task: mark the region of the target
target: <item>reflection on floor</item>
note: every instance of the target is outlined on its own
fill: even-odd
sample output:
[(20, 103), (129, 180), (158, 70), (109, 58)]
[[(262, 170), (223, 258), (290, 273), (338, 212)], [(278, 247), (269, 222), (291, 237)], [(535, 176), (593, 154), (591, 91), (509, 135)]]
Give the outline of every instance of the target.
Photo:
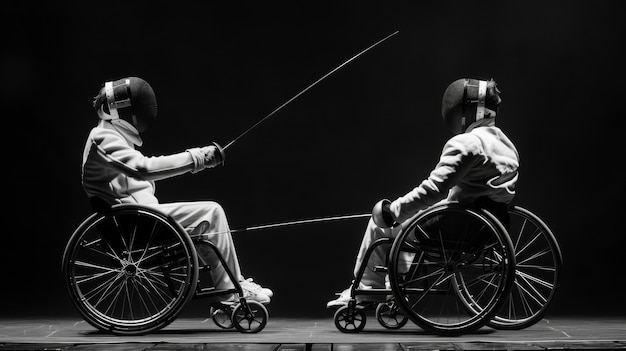
[(400, 330), (388, 330), (377, 324), (375, 319), (370, 319), (364, 330), (357, 334), (346, 334), (337, 330), (332, 319), (291, 319), (271, 318), (263, 331), (255, 334), (243, 334), (231, 329), (227, 330), (219, 328), (211, 319), (178, 319), (164, 329), (149, 335), (122, 337), (100, 332), (82, 320), (56, 319), (0, 319), (0, 350), (111, 350), (115, 351), (130, 350), (197, 350), (201, 351), (224, 350), (280, 350), (327, 351), (368, 350), (555, 350), (573, 349), (603, 350), (626, 349), (626, 318), (547, 318), (524, 330), (512, 331), (494, 330), (486, 327), (475, 333), (454, 337), (446, 337), (429, 334), (411, 323)]

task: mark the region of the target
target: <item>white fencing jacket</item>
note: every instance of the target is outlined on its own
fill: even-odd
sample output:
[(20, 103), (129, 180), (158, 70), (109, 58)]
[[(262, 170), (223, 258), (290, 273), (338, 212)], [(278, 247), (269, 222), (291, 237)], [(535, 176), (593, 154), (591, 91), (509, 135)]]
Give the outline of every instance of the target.
[(202, 167), (198, 163), (198, 158), (202, 156), (201, 148), (189, 149), (183, 152), (170, 155), (150, 157), (145, 156), (135, 148), (132, 137), (124, 135), (124, 131), (119, 130), (108, 121), (100, 121), (99, 125), (92, 129), (86, 141), (83, 155), (82, 172), (82, 185), (89, 198), (96, 196), (110, 204), (119, 203), (136, 203), (148, 205), (158, 204), (158, 200), (155, 196), (155, 180), (167, 178), (186, 173), (199, 171)]
[(501, 203), (510, 203), (515, 195), (515, 185), (518, 178), (519, 156), (514, 144), (495, 124), (494, 117), (475, 122), (466, 132), (452, 137), (444, 146), (438, 163), (427, 179), (423, 180), (421, 184), (406, 194), (393, 201), (390, 208), (395, 220), (401, 223), (408, 219), (419, 211), (445, 199), (452, 201), (470, 204), (480, 197), (484, 196)]

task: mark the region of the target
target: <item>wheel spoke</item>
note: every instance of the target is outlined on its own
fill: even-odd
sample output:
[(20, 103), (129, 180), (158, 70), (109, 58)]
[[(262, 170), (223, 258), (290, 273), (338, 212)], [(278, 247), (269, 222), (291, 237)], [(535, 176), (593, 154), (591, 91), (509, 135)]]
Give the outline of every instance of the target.
[(441, 276), (445, 273), (443, 268), (441, 268), (428, 274), (417, 278), (414, 278), (410, 280), (406, 280), (403, 285), (408, 286), (419, 282), (438, 275)]
[(549, 289), (553, 289), (555, 285), (544, 280), (526, 273), (521, 271), (517, 272), (518, 277), (520, 277), (527, 281), (530, 286), (532, 286), (533, 285), (529, 282), (529, 280), (539, 284)]
[(121, 272), (121, 270), (94, 264), (77, 260), (73, 263), (77, 266), (80, 266), (90, 268), (102, 270), (106, 272)]
[(138, 265), (143, 261), (146, 254), (148, 250), (151, 246), (152, 241), (154, 237), (155, 231), (156, 233), (158, 226), (159, 228), (159, 223), (155, 222), (150, 231), (150, 233), (146, 242), (145, 245), (143, 252), (139, 258), (136, 262)]
[[(134, 289), (137, 293), (138, 299), (139, 299), (144, 310), (148, 315), (154, 315), (158, 313), (158, 308), (154, 302), (151, 298), (151, 296), (147, 290), (141, 283), (140, 281), (135, 281), (133, 285)], [(155, 310), (155, 312), (151, 311), (145, 298), (144, 297), (145, 294), (152, 304), (152, 306)], [(143, 295), (141, 291), (141, 290), (138, 289), (137, 285), (138, 285), (143, 289), (144, 293)]]
[[(108, 306), (105, 310), (105, 314), (109, 314), (110, 311), (115, 310), (114, 307), (117, 306), (119, 300), (118, 299), (121, 292), (123, 288), (126, 283), (126, 279), (122, 278), (121, 280), (122, 282), (115, 289), (110, 291), (110, 294), (107, 294), (107, 296), (113, 293), (114, 293), (114, 295), (111, 300), (111, 301)], [(98, 301), (93, 307), (97, 307), (100, 303), (104, 301), (104, 295), (103, 298)]]
[[(132, 307), (133, 305), (133, 299), (129, 291), (129, 284), (125, 284), (126, 301), (128, 302), (128, 308), (131, 320), (134, 320), (134, 312)], [(122, 315), (124, 315), (124, 308), (125, 304), (123, 304), (122, 309)]]
[(517, 236), (516, 241), (514, 245), (514, 249), (516, 253), (517, 252), (519, 251), (517, 249), (519, 245), (528, 220), (525, 217), (520, 228), (519, 233)]
[(110, 258), (115, 260), (118, 259), (116, 256), (109, 252), (103, 250), (98, 244), (102, 244), (103, 240), (100, 238), (93, 240), (90, 242), (86, 242), (86, 240), (84, 240), (79, 244), (81, 247), (86, 249), (90, 251)]
[(529, 247), (540, 237), (542, 237), (542, 232), (538, 229), (533, 233), (534, 235), (534, 237), (524, 245), (524, 247), (518, 251), (516, 249), (516, 257), (519, 256)]
[(116, 281), (123, 279), (123, 273), (119, 273), (115, 276), (110, 278), (106, 281), (102, 283), (95, 288), (91, 290), (87, 293), (83, 295), (86, 300), (90, 300), (95, 297), (102, 292), (99, 299), (93, 305), (95, 306), (110, 294), (109, 292), (111, 288), (115, 285)]
[[(538, 303), (536, 304), (542, 305), (546, 303), (547, 302), (547, 298), (542, 295), (529, 280), (524, 276), (518, 276), (519, 280), (516, 280), (516, 284), (526, 293), (526, 295), (532, 298)], [(521, 283), (521, 282), (525, 283), (528, 289), (524, 288), (524, 287)]]
[(135, 238), (137, 233), (138, 223), (138, 217), (136, 217), (130, 234), (130, 241), (127, 248), (128, 252), (128, 261), (133, 263), (132, 256), (134, 245)]
[(147, 296), (152, 297), (150, 296), (155, 295), (160, 298), (162, 302), (166, 305), (169, 304), (169, 294), (165, 291), (164, 291), (154, 284), (152, 280), (145, 275), (141, 274), (137, 276), (142, 278), (141, 279), (141, 280), (146, 282), (147, 284), (148, 285), (141, 284), (144, 288), (146, 292), (152, 291), (155, 294), (147, 294)]
[(412, 304), (412, 308), (415, 308), (418, 303), (420, 303), (423, 298), (438, 284), (441, 279), (445, 274), (446, 273), (442, 270), (441, 274), (439, 276), (428, 288), (424, 290), (421, 296)]
[[(130, 251), (126, 242), (124, 235), (124, 233), (117, 217), (118, 216), (114, 216), (113, 219), (115, 226), (116, 227), (121, 241), (123, 246), (124, 246), (125, 251), (129, 253)], [(129, 259), (129, 257), (125, 258), (128, 259)]]
[(525, 263), (536, 259), (547, 254), (551, 253), (552, 250), (549, 248), (547, 248), (543, 250), (538, 252), (527, 258), (518, 262), (518, 267), (521, 263), (521, 265), (525, 264)]
[(107, 275), (120, 273), (120, 271), (118, 270), (110, 270), (105, 272), (93, 274), (88, 274), (76, 275), (74, 278), (75, 283), (80, 285), (81, 284), (88, 282), (95, 279), (101, 278)]
[[(468, 282), (464, 281), (464, 285), (466, 288), (470, 288), (480, 283), (485, 283), (483, 284), (487, 287), (497, 288), (498, 284), (493, 283), (494, 281), (497, 277), (497, 273), (491, 272), (492, 273), (487, 273), (479, 275), (475, 277)], [(491, 278), (487, 280), (487, 277)]]

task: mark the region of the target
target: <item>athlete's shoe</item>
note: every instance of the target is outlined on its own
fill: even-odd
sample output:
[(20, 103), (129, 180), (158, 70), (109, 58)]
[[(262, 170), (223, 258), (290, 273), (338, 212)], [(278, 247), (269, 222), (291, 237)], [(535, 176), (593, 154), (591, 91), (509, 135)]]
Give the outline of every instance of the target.
[(247, 278), (239, 283), (243, 286), (241, 287), (246, 286), (246, 289), (248, 289), (252, 291), (259, 291), (264, 294), (271, 298), (272, 296), (273, 298), (273, 292), (271, 289), (263, 287), (260, 285), (254, 282), (252, 278)]
[[(351, 298), (350, 293), (351, 287), (341, 292), (337, 298), (328, 302), (327, 304), (327, 308), (334, 308), (344, 306), (348, 304)], [(361, 295), (356, 299), (358, 304), (362, 304), (374, 303), (384, 301), (384, 296), (373, 296)], [(360, 282), (359, 286), (359, 290), (365, 290), (372, 289), (372, 286), (366, 285)]]
[[(239, 282), (243, 292), (244, 298), (249, 301), (256, 301), (263, 304), (270, 304), (271, 298), (263, 291), (266, 290), (272, 295), (272, 290), (266, 288), (262, 288), (259, 284), (253, 283), (251, 278)], [(223, 308), (230, 306), (239, 302), (240, 298), (238, 294), (231, 294), (227, 295), (223, 295), (212, 297), (210, 305), (219, 308)]]
[(327, 308), (332, 308), (339, 307), (347, 305), (351, 297), (350, 291), (350, 287), (341, 292), (337, 298), (328, 302), (327, 304)]

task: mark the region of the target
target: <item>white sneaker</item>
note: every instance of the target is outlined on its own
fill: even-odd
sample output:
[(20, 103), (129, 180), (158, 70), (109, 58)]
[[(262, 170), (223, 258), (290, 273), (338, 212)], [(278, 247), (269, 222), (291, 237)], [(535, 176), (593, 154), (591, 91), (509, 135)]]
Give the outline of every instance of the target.
[(350, 294), (350, 288), (348, 288), (341, 292), (339, 296), (334, 300), (329, 301), (327, 304), (327, 308), (332, 308), (339, 307), (347, 305), (351, 297)]
[[(327, 304), (327, 308), (331, 308), (344, 306), (347, 305), (350, 300), (351, 296), (350, 294), (351, 288), (351, 286), (340, 293), (339, 297), (334, 300), (329, 301)], [(363, 290), (372, 289), (372, 286), (365, 285), (362, 283), (359, 284), (359, 289)], [(358, 302), (362, 302), (362, 297), (358, 297), (360, 298), (356, 301)]]
[(273, 296), (273, 292), (269, 289), (261, 287), (260, 285), (253, 282), (251, 277), (247, 279), (239, 282), (244, 292), (244, 298), (249, 299), (255, 300), (263, 304), (267, 304), (271, 301), (270, 297)]
[(271, 289), (263, 287), (258, 284), (254, 282), (252, 278), (248, 278), (240, 282), (240, 284), (244, 283), (244, 281), (246, 285), (248, 285), (251, 290), (260, 291), (264, 294), (270, 297), (273, 297), (273, 292)]

